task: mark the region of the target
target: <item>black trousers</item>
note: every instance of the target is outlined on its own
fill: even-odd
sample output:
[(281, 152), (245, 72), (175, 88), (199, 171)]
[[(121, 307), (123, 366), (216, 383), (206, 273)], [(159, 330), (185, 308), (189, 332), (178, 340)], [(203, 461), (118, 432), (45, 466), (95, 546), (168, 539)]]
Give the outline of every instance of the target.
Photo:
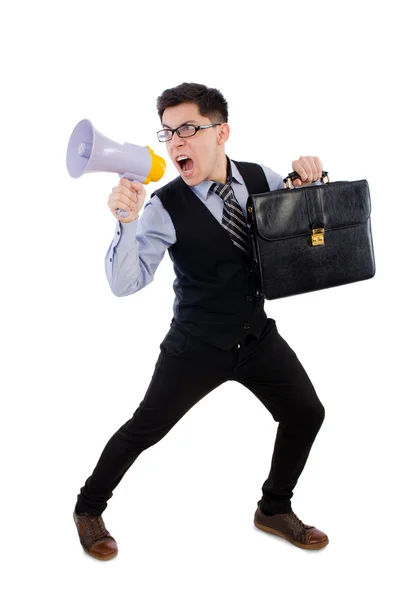
[(76, 508), (78, 512), (86, 512), (98, 516), (105, 510), (114, 490), (126, 472), (142, 452), (162, 439), (190, 408), (206, 395), (226, 381), (237, 381), (250, 390), (270, 412), (274, 420), (279, 423), (276, 436), (270, 471), (262, 487), (261, 507), (269, 514), (283, 513), (291, 510), (291, 501), (293, 490), (304, 467), (313, 443), (324, 419), (325, 411), (305, 371), (294, 352), (279, 334), (274, 319), (268, 318), (267, 323), (259, 339), (248, 334), (238, 345), (229, 350), (222, 350), (197, 339), (174, 323), (160, 345), (161, 352), (155, 365), (154, 372), (145, 396), (133, 414), (108, 441), (91, 475), (86, 481), (77, 498)]

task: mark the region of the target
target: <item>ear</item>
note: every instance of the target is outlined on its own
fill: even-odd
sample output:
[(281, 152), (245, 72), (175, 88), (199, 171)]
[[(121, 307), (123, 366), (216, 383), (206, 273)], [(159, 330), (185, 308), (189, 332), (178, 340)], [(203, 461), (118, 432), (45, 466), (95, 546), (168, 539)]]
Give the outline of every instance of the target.
[(220, 127), (218, 131), (218, 144), (221, 145), (226, 144), (224, 143), (228, 140), (230, 133), (230, 127), (227, 123), (223, 123)]

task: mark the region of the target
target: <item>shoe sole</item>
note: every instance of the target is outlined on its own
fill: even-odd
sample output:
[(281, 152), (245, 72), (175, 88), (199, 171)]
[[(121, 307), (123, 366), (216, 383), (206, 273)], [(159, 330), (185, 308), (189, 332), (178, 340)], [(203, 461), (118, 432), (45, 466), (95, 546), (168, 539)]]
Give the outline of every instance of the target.
[(328, 539), (322, 542), (311, 544), (303, 544), (291, 539), (281, 532), (265, 526), (261, 524), (254, 520), (254, 525), (259, 529), (266, 532), (276, 535), (285, 539), (294, 545), (304, 549), (314, 550), (323, 548), (329, 543)]

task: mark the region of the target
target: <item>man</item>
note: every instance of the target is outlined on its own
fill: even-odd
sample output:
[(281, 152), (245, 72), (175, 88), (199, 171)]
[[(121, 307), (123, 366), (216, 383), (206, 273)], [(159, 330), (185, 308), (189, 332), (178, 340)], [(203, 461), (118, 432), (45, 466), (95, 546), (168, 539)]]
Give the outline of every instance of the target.
[[(143, 184), (122, 179), (109, 196), (108, 205), (118, 222), (115, 238), (109, 248), (105, 260), (107, 276), (112, 290), (118, 297), (132, 294), (150, 283), (166, 249), (173, 262), (176, 275), (174, 313), (168, 333), (160, 344), (160, 352), (149, 387), (134, 414), (108, 441), (92, 474), (81, 488), (73, 514), (82, 546), (90, 556), (102, 560), (113, 558), (118, 550), (116, 541), (106, 529), (101, 515), (119, 482), (140, 453), (160, 440), (203, 397), (226, 381), (237, 381), (253, 392), (279, 423), (269, 475), (262, 487), (262, 497), (257, 503), (253, 524), (262, 530), (283, 537), (300, 548), (319, 549), (328, 543), (328, 536), (314, 527), (304, 524), (291, 509), (293, 490), (304, 467), (312, 445), (324, 419), (324, 408), (296, 355), (279, 334), (274, 320), (267, 317), (247, 243), (246, 204), (250, 189), (264, 192), (283, 187), (282, 177), (267, 167), (230, 160), (225, 153), (225, 145), (230, 133), (227, 102), (219, 91), (203, 85), (184, 83), (166, 91), (157, 99), (157, 108), (162, 125), (157, 138), (166, 144), (169, 156), (179, 173), (178, 177), (152, 194), (139, 218), (146, 194)], [(292, 162), (292, 167), (300, 176), (293, 185), (312, 184), (322, 176), (322, 164), (318, 157), (307, 156)], [(115, 211), (120, 208), (129, 214), (123, 218)]]

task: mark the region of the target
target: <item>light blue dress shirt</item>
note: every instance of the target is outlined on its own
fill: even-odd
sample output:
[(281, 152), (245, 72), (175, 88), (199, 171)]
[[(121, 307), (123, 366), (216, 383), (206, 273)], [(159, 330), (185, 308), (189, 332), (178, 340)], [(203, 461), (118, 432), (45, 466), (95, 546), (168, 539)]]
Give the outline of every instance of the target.
[[(173, 223), (169, 214), (163, 206), (158, 196), (154, 195), (145, 204), (139, 218), (129, 223), (117, 222), (115, 235), (107, 251), (105, 258), (105, 265), (106, 275), (112, 292), (117, 296), (125, 296), (133, 294), (153, 281), (155, 272), (164, 256), (166, 249), (176, 242), (176, 233)], [(191, 189), (218, 221), (222, 224), (223, 201), (218, 195), (208, 191), (214, 181), (206, 180)], [(249, 194), (244, 182), (235, 164), (230, 160), (232, 172), (232, 186), (236, 199), (240, 205), (245, 217), (247, 217), (246, 205)], [(269, 185), (270, 191), (284, 189), (283, 177), (267, 167), (260, 165), (263, 169)]]

